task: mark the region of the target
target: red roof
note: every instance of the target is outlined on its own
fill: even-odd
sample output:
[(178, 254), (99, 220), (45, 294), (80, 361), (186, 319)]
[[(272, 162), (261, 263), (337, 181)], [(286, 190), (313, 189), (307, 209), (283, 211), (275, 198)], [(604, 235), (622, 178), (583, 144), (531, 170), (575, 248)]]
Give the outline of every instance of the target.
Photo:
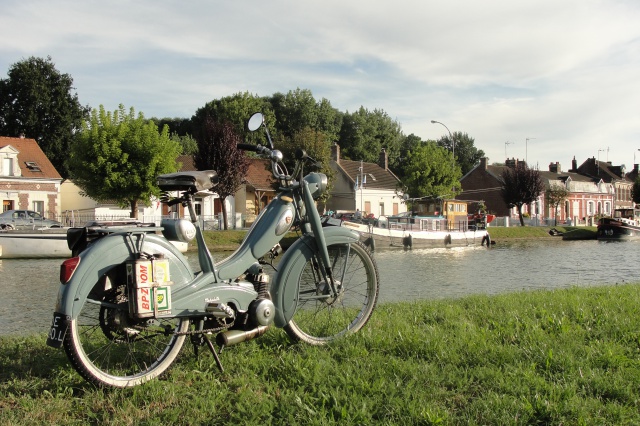
[(58, 172), (46, 156), (38, 144), (34, 139), (24, 138), (6, 137), (0, 136), (0, 149), (9, 145), (18, 151), (17, 159), (21, 172), (22, 178), (59, 179), (63, 179)]

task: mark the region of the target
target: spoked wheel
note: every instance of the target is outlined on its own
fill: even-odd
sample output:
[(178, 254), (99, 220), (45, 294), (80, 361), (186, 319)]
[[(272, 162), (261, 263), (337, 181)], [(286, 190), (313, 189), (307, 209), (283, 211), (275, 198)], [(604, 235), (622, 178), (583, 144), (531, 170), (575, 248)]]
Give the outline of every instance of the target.
[(366, 324), (372, 314), (377, 301), (379, 286), (377, 265), (369, 252), (360, 242), (348, 244), (333, 244), (328, 247), (337, 292), (332, 293), (329, 283), (320, 275), (320, 261), (317, 256), (310, 259), (303, 269), (299, 281), (299, 287), (297, 299), (297, 309), (293, 319), (284, 329), (293, 340), (320, 345), (346, 334), (356, 332)]
[(185, 332), (190, 324), (186, 319), (169, 318), (165, 319), (137, 319), (129, 315), (128, 296), (125, 285), (113, 287), (109, 278), (105, 277), (96, 284), (86, 300), (79, 315), (72, 321), (64, 341), (65, 350), (74, 368), (86, 379), (100, 386), (123, 387), (135, 386), (150, 380), (160, 375), (170, 366), (177, 356), (185, 339), (185, 335), (175, 335), (175, 332)]

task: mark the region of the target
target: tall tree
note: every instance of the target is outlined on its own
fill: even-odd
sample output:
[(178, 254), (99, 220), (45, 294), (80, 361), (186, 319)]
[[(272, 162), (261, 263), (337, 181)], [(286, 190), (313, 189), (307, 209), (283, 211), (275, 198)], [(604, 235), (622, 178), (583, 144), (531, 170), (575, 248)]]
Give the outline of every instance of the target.
[(179, 143), (171, 140), (167, 125), (160, 131), (153, 121), (146, 120), (141, 112), (136, 116), (133, 107), (127, 113), (123, 104), (112, 113), (106, 111), (101, 104), (99, 110), (92, 110), (89, 120), (84, 123), (82, 132), (71, 146), (68, 164), (71, 177), (84, 194), (98, 201), (116, 201), (121, 207), (130, 206), (132, 218), (137, 218), (138, 203), (149, 205), (152, 197), (161, 195), (156, 180), (158, 175), (177, 171), (176, 159), (182, 149)]
[(404, 178), (403, 183), (406, 187), (404, 192), (409, 194), (411, 198), (428, 197), (443, 197), (450, 198), (456, 195), (459, 191), (460, 185), (459, 181), (461, 176), (459, 167), (455, 164), (451, 153), (431, 141), (419, 144), (410, 151), (408, 151), (404, 169)]
[[(226, 198), (235, 194), (243, 183), (250, 163), (242, 150), (237, 149), (237, 144), (243, 141), (231, 122), (227, 121), (221, 122), (210, 116), (205, 116), (199, 127), (195, 129), (195, 138), (198, 144), (198, 151), (194, 158), (195, 167), (199, 170), (215, 170), (218, 174), (219, 181), (215, 189), (224, 207)], [(227, 213), (226, 208), (222, 208), (224, 229), (227, 229)]]
[(362, 106), (357, 112), (344, 114), (339, 143), (341, 149), (341, 153), (346, 158), (356, 161), (361, 160), (374, 163), (378, 160), (381, 150), (385, 147), (390, 164), (395, 164), (399, 155), (401, 145), (404, 138), (399, 123), (393, 120), (382, 110), (369, 111)]
[(544, 185), (540, 173), (536, 170), (528, 168), (526, 164), (522, 162), (513, 167), (508, 167), (501, 175), (503, 183), (501, 193), (505, 203), (511, 207), (517, 207), (521, 226), (524, 226), (524, 221), (522, 209), (523, 205), (533, 203), (544, 190)]
[(564, 183), (556, 181), (551, 181), (548, 189), (546, 189), (545, 194), (548, 204), (554, 208), (554, 225), (557, 225), (557, 217), (558, 207), (565, 202), (568, 197), (570, 193)]
[(438, 145), (455, 152), (456, 162), (460, 165), (461, 171), (463, 176), (475, 167), (485, 155), (484, 151), (477, 149), (474, 145), (474, 138), (469, 137), (467, 133), (457, 132), (452, 132), (453, 142), (448, 135), (443, 136), (437, 141)]
[(65, 162), (75, 134), (81, 129), (83, 120), (87, 119), (89, 108), (80, 105), (77, 94), (73, 93), (73, 80), (69, 74), (62, 74), (56, 68), (50, 57), (43, 58), (29, 57), (31, 58), (13, 64), (8, 71), (8, 78), (0, 80), (0, 134), (17, 137), (22, 134), (37, 141), (42, 150), (63, 177), (67, 177), (68, 173)]

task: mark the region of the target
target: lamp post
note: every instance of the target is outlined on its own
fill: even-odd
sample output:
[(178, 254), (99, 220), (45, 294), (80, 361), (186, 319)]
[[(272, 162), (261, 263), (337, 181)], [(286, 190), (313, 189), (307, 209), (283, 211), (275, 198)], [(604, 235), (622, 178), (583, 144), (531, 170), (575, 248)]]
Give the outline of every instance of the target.
[(452, 152), (454, 164), (455, 164), (455, 140), (454, 140), (450, 131), (446, 125), (440, 122), (435, 120), (431, 120), (431, 123), (434, 124), (439, 124), (445, 127), (447, 130), (449, 134), (452, 144)]
[(527, 167), (529, 167), (528, 162), (528, 141), (530, 140), (537, 139), (535, 138), (526, 138), (525, 143), (525, 162), (527, 165)]

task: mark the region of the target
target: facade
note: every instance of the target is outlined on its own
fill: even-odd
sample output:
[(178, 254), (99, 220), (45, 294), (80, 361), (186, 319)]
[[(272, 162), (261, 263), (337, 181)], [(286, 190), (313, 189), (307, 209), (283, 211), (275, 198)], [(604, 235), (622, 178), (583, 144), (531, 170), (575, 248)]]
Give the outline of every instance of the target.
[(574, 156), (574, 169), (579, 173), (613, 185), (615, 197), (614, 209), (632, 209), (634, 206), (632, 194), (633, 183), (633, 179), (628, 178), (625, 172), (624, 166), (613, 166), (611, 162), (598, 161), (595, 157), (589, 158), (578, 167), (576, 167), (576, 161)]
[(325, 209), (337, 213), (361, 211), (363, 215), (372, 214), (376, 217), (396, 215), (407, 211), (407, 207), (401, 193), (397, 192), (401, 181), (388, 169), (388, 159), (385, 149), (380, 153), (378, 164), (340, 159), (340, 147), (335, 143), (332, 147), (332, 157), (330, 165), (335, 172), (335, 179)]
[[(563, 172), (560, 163), (556, 162), (549, 165), (549, 171), (540, 171), (546, 190), (557, 185), (562, 185), (568, 190), (569, 195), (555, 213), (555, 207), (548, 202), (545, 191), (541, 194), (535, 202), (523, 207), (523, 213), (527, 213), (534, 224), (553, 224), (557, 218), (558, 223), (586, 224), (593, 225), (598, 215), (611, 215), (615, 202), (615, 184), (577, 172), (577, 167), (568, 172)], [(504, 170), (509, 167), (516, 167), (521, 160), (508, 158), (504, 165), (488, 165), (488, 158), (482, 158), (479, 165), (474, 168), (461, 179), (462, 193), (455, 198), (482, 200), (488, 213), (494, 214), (499, 217), (508, 217), (514, 220), (518, 219), (517, 209), (509, 207), (504, 201), (501, 194), (502, 181), (501, 176)]]
[(2, 202), (2, 211), (17, 209), (33, 210), (50, 219), (58, 220), (61, 212), (61, 206), (60, 187), (62, 180), (61, 176), (46, 156), (34, 139), (7, 137), (0, 137), (0, 198)]

